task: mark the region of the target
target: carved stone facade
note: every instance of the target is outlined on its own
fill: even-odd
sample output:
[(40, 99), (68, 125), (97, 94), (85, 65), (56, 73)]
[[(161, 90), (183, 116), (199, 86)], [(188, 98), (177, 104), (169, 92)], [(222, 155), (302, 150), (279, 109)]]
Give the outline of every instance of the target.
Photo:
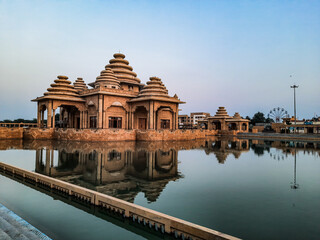
[[(33, 100), (38, 103), (38, 126), (42, 128), (66, 128), (87, 129), (85, 128), (98, 129), (116, 128), (123, 129), (138, 129), (142, 130), (155, 129), (153, 130), (168, 129), (173, 130), (178, 129), (178, 114), (179, 104), (185, 103), (178, 99), (177, 95), (170, 97), (166, 88), (160, 78), (152, 77), (145, 85), (140, 83), (140, 80), (129, 64), (124, 55), (120, 53), (116, 53), (109, 63), (96, 79), (95, 82), (89, 83), (90, 89), (85, 83), (82, 78), (78, 78), (72, 85), (67, 76), (59, 76), (44, 95)], [(59, 120), (55, 117), (59, 108)]]

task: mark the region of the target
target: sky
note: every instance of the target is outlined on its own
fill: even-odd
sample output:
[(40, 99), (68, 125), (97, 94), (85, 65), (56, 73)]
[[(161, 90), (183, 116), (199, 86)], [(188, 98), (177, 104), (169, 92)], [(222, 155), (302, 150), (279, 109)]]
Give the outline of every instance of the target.
[(0, 120), (21, 118), (28, 119), (36, 118), (36, 103), (29, 101), (42, 95), (58, 75), (67, 75), (72, 82), (78, 77), (83, 77), (86, 83), (93, 82), (116, 52), (123, 52), (143, 84), (152, 76), (160, 77), (166, 86), (171, 96), (175, 94), (186, 103), (180, 106), (181, 114), (188, 114), (192, 112), (210, 112), (213, 116), (219, 106), (225, 106), (230, 116), (237, 112), (244, 116), (251, 116), (258, 111), (266, 114), (275, 107), (283, 108), (293, 115), (293, 91), (289, 86), (297, 83), (297, 118), (311, 118), (320, 114), (320, 1), (271, 1), (231, 1), (197, 1), (163, 1), (103, 1), (93, 0), (83, 1), (79, 0), (35, 1), (0, 0)]

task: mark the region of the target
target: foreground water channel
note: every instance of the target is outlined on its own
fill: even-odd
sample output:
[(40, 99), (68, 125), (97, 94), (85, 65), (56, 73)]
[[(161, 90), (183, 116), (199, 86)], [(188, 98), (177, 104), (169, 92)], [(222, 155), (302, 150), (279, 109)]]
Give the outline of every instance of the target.
[[(91, 189), (195, 223), (244, 239), (320, 239), (320, 143), (306, 142), (249, 140), (236, 138), (226, 139), (213, 138), (208, 140), (181, 142), (132, 142), (110, 143), (70, 142), (44, 141), (24, 141), (20, 140), (0, 141), (0, 161)], [(53, 239), (160, 239), (164, 236), (146, 227), (131, 223), (111, 214), (103, 214), (93, 207), (74, 202), (36, 188), (2, 173), (0, 177), (0, 202), (28, 221)]]

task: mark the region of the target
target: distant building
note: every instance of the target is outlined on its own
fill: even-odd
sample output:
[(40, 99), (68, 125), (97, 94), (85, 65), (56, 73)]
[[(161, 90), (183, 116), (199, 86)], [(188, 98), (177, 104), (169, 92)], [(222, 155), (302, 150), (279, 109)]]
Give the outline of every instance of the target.
[(229, 134), (228, 132), (232, 131), (239, 132), (249, 132), (249, 120), (242, 118), (239, 113), (235, 113), (234, 116), (229, 116), (225, 108), (220, 106), (215, 115), (216, 116), (211, 116), (210, 113), (202, 112), (195, 112), (190, 114), (190, 118), (188, 115), (179, 115), (179, 128), (191, 129), (195, 128), (202, 129), (217, 130), (223, 134)]
[(300, 120), (296, 119), (296, 121), (294, 117), (284, 118), (282, 123), (272, 123), (271, 125), (272, 129), (278, 133), (300, 133), (319, 134), (320, 132), (320, 123), (319, 118), (315, 118), (310, 120), (304, 120), (306, 119)]
[(209, 117), (204, 121), (199, 121), (199, 124), (203, 124), (206, 125), (207, 129), (212, 130), (218, 130), (220, 134), (224, 134), (231, 131), (240, 132), (248, 132), (249, 130), (249, 122), (251, 122), (247, 119), (242, 118), (238, 112), (235, 113), (234, 116), (229, 116), (225, 108), (223, 107), (219, 107), (215, 115), (216, 116)]
[(182, 129), (192, 129), (197, 128), (198, 122), (199, 121), (205, 120), (208, 117), (210, 117), (210, 113), (200, 112), (194, 112), (189, 114), (191, 115), (190, 116), (186, 114), (178, 116), (179, 128)]
[(198, 123), (198, 121), (204, 120), (209, 117), (210, 117), (210, 113), (200, 112), (193, 112), (195, 113), (191, 113), (190, 116), (190, 121), (191, 121), (193, 125), (197, 125)]

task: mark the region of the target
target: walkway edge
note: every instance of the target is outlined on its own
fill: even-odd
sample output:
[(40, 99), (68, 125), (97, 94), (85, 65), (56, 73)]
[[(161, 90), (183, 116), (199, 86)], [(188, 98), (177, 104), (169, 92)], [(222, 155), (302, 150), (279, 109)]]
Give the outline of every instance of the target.
[(240, 240), (238, 238), (186, 221), (155, 211), (135, 204), (88, 189), (72, 184), (40, 174), (32, 172), (0, 162), (0, 169), (16, 176), (24, 178), (26, 181), (35, 183), (49, 189), (51, 189), (92, 204), (115, 212), (126, 218), (139, 223), (148, 225), (151, 227), (164, 233), (165, 232), (184, 239), (193, 239), (206, 240), (204, 239), (213, 240)]

